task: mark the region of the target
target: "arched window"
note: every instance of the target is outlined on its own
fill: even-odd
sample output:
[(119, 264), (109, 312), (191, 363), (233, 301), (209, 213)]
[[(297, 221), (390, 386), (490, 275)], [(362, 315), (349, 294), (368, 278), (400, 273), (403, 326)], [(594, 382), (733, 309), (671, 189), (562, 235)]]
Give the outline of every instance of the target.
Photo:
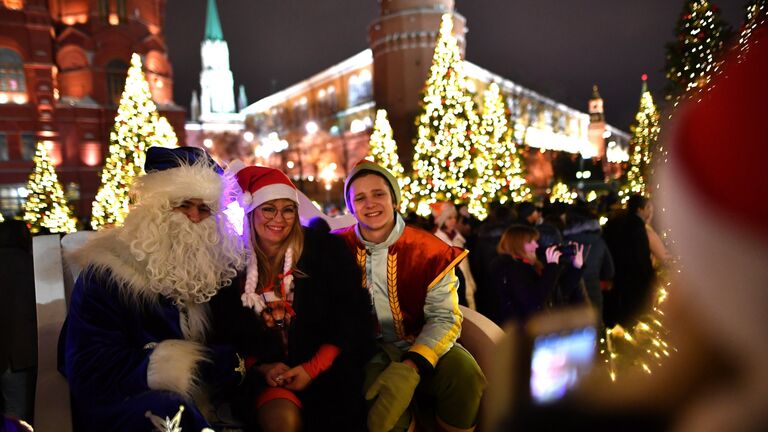
[(105, 70), (106, 74), (107, 92), (107, 101), (116, 105), (119, 104), (120, 98), (124, 88), (128, 69), (128, 64), (120, 60), (113, 60), (106, 64)]
[(24, 70), (24, 66), (22, 58), (16, 51), (6, 48), (0, 48), (0, 103), (7, 103), (11, 102), (22, 103), (26, 103), (27, 99), (27, 92)]

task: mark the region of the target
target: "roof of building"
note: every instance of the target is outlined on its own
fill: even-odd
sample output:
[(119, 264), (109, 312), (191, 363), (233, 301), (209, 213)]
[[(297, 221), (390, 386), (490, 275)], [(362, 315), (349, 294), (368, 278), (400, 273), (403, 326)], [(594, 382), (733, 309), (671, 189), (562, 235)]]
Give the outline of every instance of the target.
[(208, 0), (206, 19), (205, 36), (205, 40), (224, 41), (223, 33), (216, 5), (216, 0)]

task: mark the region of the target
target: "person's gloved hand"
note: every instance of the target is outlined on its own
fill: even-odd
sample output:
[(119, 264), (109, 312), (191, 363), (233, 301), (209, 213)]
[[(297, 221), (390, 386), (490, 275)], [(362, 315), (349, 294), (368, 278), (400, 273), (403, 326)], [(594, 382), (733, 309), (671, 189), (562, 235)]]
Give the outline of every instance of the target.
[(376, 379), (365, 395), (366, 400), (376, 399), (368, 413), (367, 424), (370, 432), (386, 432), (391, 430), (395, 425), (397, 421), (409, 406), (415, 390), (420, 381), (420, 377), (416, 369), (400, 362), (392, 362)]

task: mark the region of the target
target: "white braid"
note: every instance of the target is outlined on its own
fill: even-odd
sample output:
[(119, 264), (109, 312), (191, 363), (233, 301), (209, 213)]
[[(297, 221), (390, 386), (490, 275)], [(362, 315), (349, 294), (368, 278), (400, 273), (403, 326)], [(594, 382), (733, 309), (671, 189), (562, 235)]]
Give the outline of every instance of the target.
[(293, 293), (293, 275), (287, 273), (292, 269), (293, 261), (293, 249), (289, 247), (286, 251), (285, 254), (283, 270), (284, 277), (282, 282), (285, 289), (286, 301), (292, 301)]
[(244, 293), (240, 296), (244, 307), (252, 308), (259, 314), (266, 306), (264, 300), (256, 292), (256, 288), (258, 284), (258, 267), (257, 258), (251, 243), (251, 233), (250, 220), (244, 223), (244, 231), (243, 236), (246, 240), (248, 255), (246, 271), (246, 279)]

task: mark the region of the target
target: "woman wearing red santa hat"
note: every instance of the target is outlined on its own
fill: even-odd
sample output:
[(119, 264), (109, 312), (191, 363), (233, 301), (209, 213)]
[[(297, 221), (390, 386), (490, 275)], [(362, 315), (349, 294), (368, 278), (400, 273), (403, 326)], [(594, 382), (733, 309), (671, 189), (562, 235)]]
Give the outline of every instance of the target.
[(283, 172), (267, 167), (251, 166), (237, 171), (237, 180), (243, 192), (240, 201), (246, 215), (244, 236), (249, 246), (247, 269), (240, 286), (222, 293), (215, 305), (215, 312), (227, 317), (227, 324), (219, 331), (232, 338), (249, 354), (245, 362), (247, 385), (235, 407), (247, 421), (264, 431), (317, 430), (358, 430), (364, 427), (365, 409), (362, 397), (362, 367), (372, 347), (373, 324), (368, 293), (360, 287), (361, 275), (353, 258), (338, 238), (300, 226), (297, 189)]

